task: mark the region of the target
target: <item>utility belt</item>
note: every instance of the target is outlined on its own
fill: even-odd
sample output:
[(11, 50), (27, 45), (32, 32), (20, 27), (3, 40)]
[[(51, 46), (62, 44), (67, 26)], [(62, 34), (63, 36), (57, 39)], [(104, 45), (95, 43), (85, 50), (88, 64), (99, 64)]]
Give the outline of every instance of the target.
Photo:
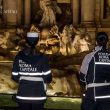
[(87, 84), (86, 87), (86, 88), (97, 87), (107, 86), (110, 85), (110, 83), (89, 83), (91, 84)]

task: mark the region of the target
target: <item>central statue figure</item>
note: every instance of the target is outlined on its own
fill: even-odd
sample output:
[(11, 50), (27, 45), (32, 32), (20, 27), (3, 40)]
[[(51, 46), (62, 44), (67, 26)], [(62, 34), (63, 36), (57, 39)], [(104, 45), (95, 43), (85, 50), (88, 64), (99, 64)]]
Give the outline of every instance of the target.
[(43, 16), (41, 22), (40, 21), (40, 26), (52, 26), (56, 24), (56, 13), (62, 14), (60, 13), (62, 13), (60, 8), (58, 6), (56, 1), (54, 0), (53, 1), (49, 0), (40, 0), (40, 8), (41, 8), (43, 12)]

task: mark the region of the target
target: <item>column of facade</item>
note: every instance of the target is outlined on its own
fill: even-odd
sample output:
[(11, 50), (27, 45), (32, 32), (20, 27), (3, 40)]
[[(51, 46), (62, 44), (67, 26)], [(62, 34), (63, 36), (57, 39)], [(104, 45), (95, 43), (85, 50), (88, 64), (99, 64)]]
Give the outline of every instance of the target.
[(81, 0), (81, 23), (84, 25), (90, 26), (94, 25), (95, 17), (95, 0)]
[(71, 0), (71, 4), (72, 12), (73, 21), (73, 25), (75, 25), (75, 26), (79, 24), (79, 19), (80, 5), (80, 1), (78, 0)]
[(31, 0), (25, 0), (24, 7), (25, 7), (24, 12), (25, 16), (24, 14), (25, 18), (24, 17), (25, 26), (26, 26), (30, 25), (31, 15)]
[(23, 13), (23, 0), (17, 0), (17, 12), (18, 10), (17, 17), (17, 24), (20, 25), (22, 24), (22, 22), (23, 18), (22, 20), (23, 16), (22, 17)]
[(4, 20), (7, 25), (16, 25), (17, 23), (17, 11), (18, 13), (17, 8), (17, 4), (16, 0), (4, 0), (3, 3), (4, 6), (3, 7), (4, 9), (3, 10)]

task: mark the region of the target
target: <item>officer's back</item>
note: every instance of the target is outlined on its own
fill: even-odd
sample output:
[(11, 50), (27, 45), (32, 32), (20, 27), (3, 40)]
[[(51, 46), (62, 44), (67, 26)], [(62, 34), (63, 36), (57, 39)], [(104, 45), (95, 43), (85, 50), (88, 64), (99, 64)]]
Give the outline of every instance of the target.
[(90, 53), (86, 55), (82, 63), (80, 71), (80, 78), (81, 82), (85, 83), (86, 87), (85, 95), (84, 99), (82, 103), (82, 110), (109, 110), (110, 106), (110, 53), (107, 48), (108, 36), (105, 32), (99, 32), (96, 37), (96, 41), (97, 45), (94, 50)]

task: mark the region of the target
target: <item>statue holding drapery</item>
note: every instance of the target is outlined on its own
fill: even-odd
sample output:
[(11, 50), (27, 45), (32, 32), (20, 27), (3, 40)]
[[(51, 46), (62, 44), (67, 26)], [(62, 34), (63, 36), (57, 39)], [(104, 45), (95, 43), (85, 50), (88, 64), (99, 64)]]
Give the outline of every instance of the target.
[(56, 13), (57, 13), (61, 14), (61, 10), (58, 6), (56, 0), (51, 0), (53, 1), (49, 0), (40, 0), (40, 7), (43, 12), (42, 21), (41, 19), (40, 26), (52, 26), (56, 24)]

